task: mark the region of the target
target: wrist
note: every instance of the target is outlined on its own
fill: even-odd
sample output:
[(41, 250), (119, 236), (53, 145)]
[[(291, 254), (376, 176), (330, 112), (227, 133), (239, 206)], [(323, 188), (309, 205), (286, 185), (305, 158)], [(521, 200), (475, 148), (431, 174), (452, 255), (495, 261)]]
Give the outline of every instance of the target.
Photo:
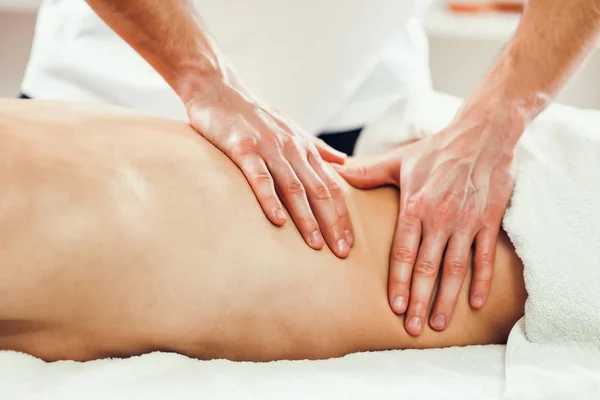
[(506, 124), (507, 136), (518, 139), (527, 126), (550, 102), (554, 95), (555, 91), (549, 83), (540, 78), (539, 69), (532, 68), (525, 62), (527, 57), (522, 54), (525, 49), (519, 40), (514, 39), (507, 47), (500, 56), (494, 67), (472, 94), (466, 100), (461, 113), (471, 116), (480, 114), (491, 121)]
[(548, 102), (549, 96), (535, 94), (531, 95), (513, 89), (509, 78), (492, 72), (472, 94), (466, 100), (456, 116), (456, 121), (462, 125), (466, 124), (483, 126), (488, 134), (496, 136), (505, 143), (514, 147), (526, 128), (539, 112), (544, 109)]
[(225, 82), (226, 70), (224, 64), (214, 52), (205, 52), (203, 51), (193, 57), (180, 63), (178, 67), (175, 82), (173, 86), (175, 91), (186, 105), (195, 98), (210, 97), (210, 91)]
[(217, 53), (213, 53), (210, 57), (203, 57), (181, 66), (178, 81), (176, 92), (188, 109), (192, 106), (213, 107), (234, 107), (238, 102), (251, 103), (259, 103), (244, 86), (234, 69), (230, 67), (224, 58)]
[(490, 98), (484, 101), (475, 101), (466, 103), (460, 111), (455, 119), (455, 124), (464, 127), (478, 127), (477, 131), (480, 131), (482, 135), (490, 136), (493, 138), (510, 147), (514, 147), (522, 135), (530, 121), (528, 115), (519, 107), (514, 107), (514, 105), (505, 103), (500, 99), (495, 99), (492, 102)]
[(531, 64), (527, 43), (515, 36), (504, 50), (491, 70), (476, 89), (466, 100), (457, 118), (474, 118), (479, 122), (484, 122), (504, 126), (504, 134), (510, 142), (516, 143), (528, 124), (550, 103), (556, 91), (556, 87), (547, 79), (539, 68), (534, 68)]

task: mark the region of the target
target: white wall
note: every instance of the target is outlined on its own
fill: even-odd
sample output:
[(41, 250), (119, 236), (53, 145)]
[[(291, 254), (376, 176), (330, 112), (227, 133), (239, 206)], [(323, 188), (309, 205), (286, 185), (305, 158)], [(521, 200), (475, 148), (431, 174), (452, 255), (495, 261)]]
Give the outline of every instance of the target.
[[(461, 40), (436, 37), (432, 37), (430, 41), (430, 61), (434, 86), (437, 90), (461, 96), (467, 95), (479, 82), (496, 58), (504, 44), (504, 40)], [(557, 101), (563, 103), (585, 108), (600, 109), (600, 52), (596, 51), (580, 71), (576, 73), (559, 94)]]
[[(448, 29), (430, 29), (431, 66), (434, 86), (438, 90), (461, 96), (468, 94), (482, 77), (499, 52), (508, 36), (498, 35), (456, 35), (452, 35), (452, 23)], [(18, 94), (21, 80), (28, 56), (35, 23), (35, 16), (33, 12), (12, 12), (0, 10), (0, 97), (12, 97)], [(600, 109), (600, 53), (596, 52), (581, 72), (577, 74), (560, 94), (559, 101), (581, 107)], [(436, 26), (444, 25), (436, 20)]]

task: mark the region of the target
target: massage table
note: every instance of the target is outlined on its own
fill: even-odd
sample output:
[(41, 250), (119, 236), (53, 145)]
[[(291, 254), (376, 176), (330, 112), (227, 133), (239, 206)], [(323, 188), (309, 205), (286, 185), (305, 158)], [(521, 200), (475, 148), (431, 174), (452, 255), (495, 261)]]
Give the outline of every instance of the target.
[[(534, 121), (520, 142), (517, 157), (518, 172), (514, 193), (503, 225), (525, 266), (525, 281), (529, 296), (523, 317), (513, 328), (506, 346), (497, 345), (425, 350), (404, 350), (355, 354), (332, 360), (261, 363), (235, 363), (223, 360), (199, 361), (175, 354), (157, 353), (126, 359), (100, 360), (86, 363), (66, 362), (46, 363), (30, 356), (13, 352), (0, 352), (0, 400), (70, 399), (227, 399), (231, 398), (288, 399), (326, 398), (353, 399), (375, 398), (388, 399), (533, 400), (600, 399), (600, 112), (556, 105), (550, 107)], [(357, 155), (374, 155), (408, 140), (436, 132), (448, 124), (461, 104), (460, 99), (436, 93), (424, 93), (409, 99), (400, 99), (382, 116), (367, 127), (357, 145)]]

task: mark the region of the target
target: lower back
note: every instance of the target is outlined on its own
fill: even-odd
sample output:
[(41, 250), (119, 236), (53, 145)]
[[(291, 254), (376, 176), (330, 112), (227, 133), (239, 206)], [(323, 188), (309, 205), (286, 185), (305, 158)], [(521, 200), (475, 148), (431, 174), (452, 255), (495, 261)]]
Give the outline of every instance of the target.
[[(45, 328), (36, 330), (38, 338), (48, 337), (48, 350), (39, 349), (39, 355), (48, 358), (81, 358), (134, 353), (154, 349), (178, 351), (201, 358), (224, 357), (238, 359), (315, 358), (346, 353), (356, 340), (346, 339), (375, 319), (389, 316), (384, 292), (391, 225), (375, 238), (369, 237), (382, 218), (390, 218), (396, 206), (393, 202), (361, 221), (356, 204), (377, 196), (375, 191), (367, 195), (344, 186), (356, 231), (357, 244), (348, 260), (338, 260), (327, 248), (315, 252), (305, 244), (291, 221), (279, 229), (267, 221), (240, 171), (223, 154), (182, 123), (132, 114), (37, 102), (8, 102), (5, 108), (13, 120), (27, 119), (27, 124), (15, 124), (1, 136), (1, 151), (11, 151), (11, 167), (0, 171), (0, 186), (10, 194), (1, 223), (1, 235), (8, 239), (0, 253), (4, 271), (0, 292), (9, 302), (3, 305), (1, 319), (27, 322)], [(73, 345), (58, 350), (49, 342), (71, 337)], [(382, 190), (379, 197), (396, 198), (392, 190)]]

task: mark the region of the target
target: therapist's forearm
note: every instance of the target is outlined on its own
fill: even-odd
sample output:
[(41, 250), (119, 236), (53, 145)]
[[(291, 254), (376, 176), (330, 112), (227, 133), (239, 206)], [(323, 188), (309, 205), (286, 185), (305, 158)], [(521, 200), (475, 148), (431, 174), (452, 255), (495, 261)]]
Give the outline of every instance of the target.
[(146, 59), (174, 90), (182, 98), (186, 97), (193, 86), (195, 92), (202, 88), (210, 92), (210, 83), (226, 79), (227, 71), (215, 45), (208, 32), (204, 29), (191, 1), (185, 0), (87, 0), (88, 3), (104, 21), (145, 59)]
[(600, 0), (529, 0), (516, 33), (504, 50), (493, 68), (481, 84), (467, 100), (462, 112), (464, 118), (481, 118), (503, 120), (502, 125), (506, 127), (505, 138), (508, 143), (515, 145), (526, 125), (541, 111), (546, 107), (573, 72), (594, 49), (600, 28)]

